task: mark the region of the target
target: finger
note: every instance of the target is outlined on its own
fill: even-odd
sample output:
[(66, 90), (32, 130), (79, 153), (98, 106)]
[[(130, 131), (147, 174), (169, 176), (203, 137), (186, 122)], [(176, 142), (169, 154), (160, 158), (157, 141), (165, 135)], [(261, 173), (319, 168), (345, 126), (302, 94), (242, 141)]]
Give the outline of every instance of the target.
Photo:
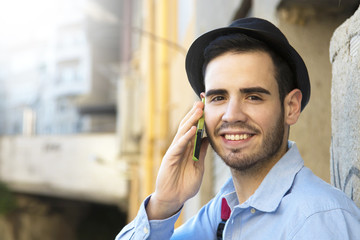
[(192, 107), (183, 118), (180, 123), (179, 126), (183, 125), (185, 121), (186, 122), (187, 121), (196, 109), (196, 103), (198, 102), (195, 102)]
[(177, 132), (171, 144), (171, 146), (177, 143), (181, 137), (189, 131), (192, 127), (196, 125), (196, 123), (200, 118), (203, 114), (203, 109), (204, 105), (202, 102), (198, 101), (194, 103), (193, 107), (187, 114), (183, 119), (180, 124)]
[(179, 126), (178, 130), (174, 138), (174, 141), (179, 141), (177, 140), (189, 131), (191, 127), (196, 126), (197, 122), (201, 117), (203, 114), (203, 110), (197, 108), (187, 120), (186, 122), (183, 122), (181, 126)]
[(199, 101), (195, 103), (193, 108), (186, 117), (187, 118), (184, 118), (179, 127), (179, 132), (183, 132), (180, 130), (187, 131), (191, 126), (196, 125), (197, 121), (200, 119), (203, 114), (204, 110), (204, 104), (201, 102)]
[(186, 131), (192, 126), (196, 125), (198, 121), (202, 116), (203, 114), (203, 110), (199, 108), (197, 108), (193, 113), (179, 128), (180, 132), (182, 131), (180, 130)]
[(196, 133), (196, 127), (194, 126), (192, 126), (188, 131), (181, 136), (175, 141), (174, 142), (172, 147), (171, 145), (172, 151), (173, 149), (172, 154), (176, 155), (180, 155), (185, 154), (186, 149), (190, 147), (189, 144), (192, 140), (194, 137)]
[(189, 117), (190, 119), (192, 115), (193, 117), (194, 111), (195, 113), (197, 109), (203, 109), (203, 107), (204, 107), (202, 102), (200, 101), (196, 101), (193, 106), (191, 110), (187, 113), (180, 123), (179, 125), (180, 127), (186, 123), (189, 119)]

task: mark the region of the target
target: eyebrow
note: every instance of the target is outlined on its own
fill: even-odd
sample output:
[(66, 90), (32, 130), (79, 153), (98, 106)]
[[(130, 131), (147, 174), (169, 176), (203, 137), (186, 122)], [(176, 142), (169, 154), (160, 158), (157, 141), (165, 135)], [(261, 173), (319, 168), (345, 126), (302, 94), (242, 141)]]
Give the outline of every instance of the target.
[(268, 91), (268, 90), (261, 87), (254, 87), (250, 88), (244, 88), (240, 89), (240, 92), (243, 93), (261, 93), (269, 95), (271, 95), (270, 91)]
[(205, 95), (206, 97), (214, 95), (223, 95), (227, 93), (228, 92), (224, 89), (213, 89), (208, 91), (205, 93)]
[[(244, 94), (253, 93), (261, 93), (269, 95), (271, 95), (270, 91), (261, 87), (252, 87), (250, 88), (242, 88), (241, 87), (240, 92)], [(206, 97), (214, 95), (223, 95), (227, 93), (228, 92), (224, 89), (212, 89), (208, 91), (205, 94)]]

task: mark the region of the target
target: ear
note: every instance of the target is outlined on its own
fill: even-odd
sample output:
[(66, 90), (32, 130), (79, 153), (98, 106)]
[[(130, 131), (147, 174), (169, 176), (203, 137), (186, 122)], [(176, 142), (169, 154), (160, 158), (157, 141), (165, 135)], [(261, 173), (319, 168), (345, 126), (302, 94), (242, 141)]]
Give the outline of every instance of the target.
[(204, 98), (205, 98), (205, 94), (206, 93), (202, 92), (200, 94), (201, 99)]
[(284, 116), (286, 124), (290, 126), (296, 123), (300, 115), (301, 111), (301, 106), (302, 94), (300, 90), (299, 89), (295, 89), (288, 93), (284, 100)]

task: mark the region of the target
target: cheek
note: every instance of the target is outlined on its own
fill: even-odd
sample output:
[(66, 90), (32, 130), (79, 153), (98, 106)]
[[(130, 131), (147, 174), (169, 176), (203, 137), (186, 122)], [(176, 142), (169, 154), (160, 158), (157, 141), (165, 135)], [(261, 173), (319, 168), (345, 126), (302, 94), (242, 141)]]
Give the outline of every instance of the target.
[(204, 111), (205, 121), (206, 126), (207, 130), (209, 130), (210, 133), (214, 130), (221, 119), (221, 115), (220, 114), (217, 110), (216, 108), (208, 107), (206, 106)]
[(256, 106), (248, 107), (246, 110), (249, 121), (254, 123), (260, 127), (263, 131), (267, 131), (265, 130), (271, 128), (277, 123), (277, 121), (282, 113), (280, 108), (276, 107), (272, 106), (274, 105), (266, 104), (268, 105)]
[(253, 119), (262, 129), (264, 131), (268, 131), (269, 129), (273, 129), (278, 123), (279, 118), (281, 117), (280, 115), (281, 113), (282, 115), (281, 110), (273, 109), (272, 111), (271, 108), (267, 108), (257, 112)]

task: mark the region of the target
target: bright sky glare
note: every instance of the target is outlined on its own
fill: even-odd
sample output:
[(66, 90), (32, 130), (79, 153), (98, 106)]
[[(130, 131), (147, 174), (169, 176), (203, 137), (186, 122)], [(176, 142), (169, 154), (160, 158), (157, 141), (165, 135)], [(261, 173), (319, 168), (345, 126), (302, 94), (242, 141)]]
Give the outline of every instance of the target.
[(7, 46), (33, 39), (40, 39), (47, 36), (54, 27), (56, 19), (56, 0), (0, 0), (0, 44)]

